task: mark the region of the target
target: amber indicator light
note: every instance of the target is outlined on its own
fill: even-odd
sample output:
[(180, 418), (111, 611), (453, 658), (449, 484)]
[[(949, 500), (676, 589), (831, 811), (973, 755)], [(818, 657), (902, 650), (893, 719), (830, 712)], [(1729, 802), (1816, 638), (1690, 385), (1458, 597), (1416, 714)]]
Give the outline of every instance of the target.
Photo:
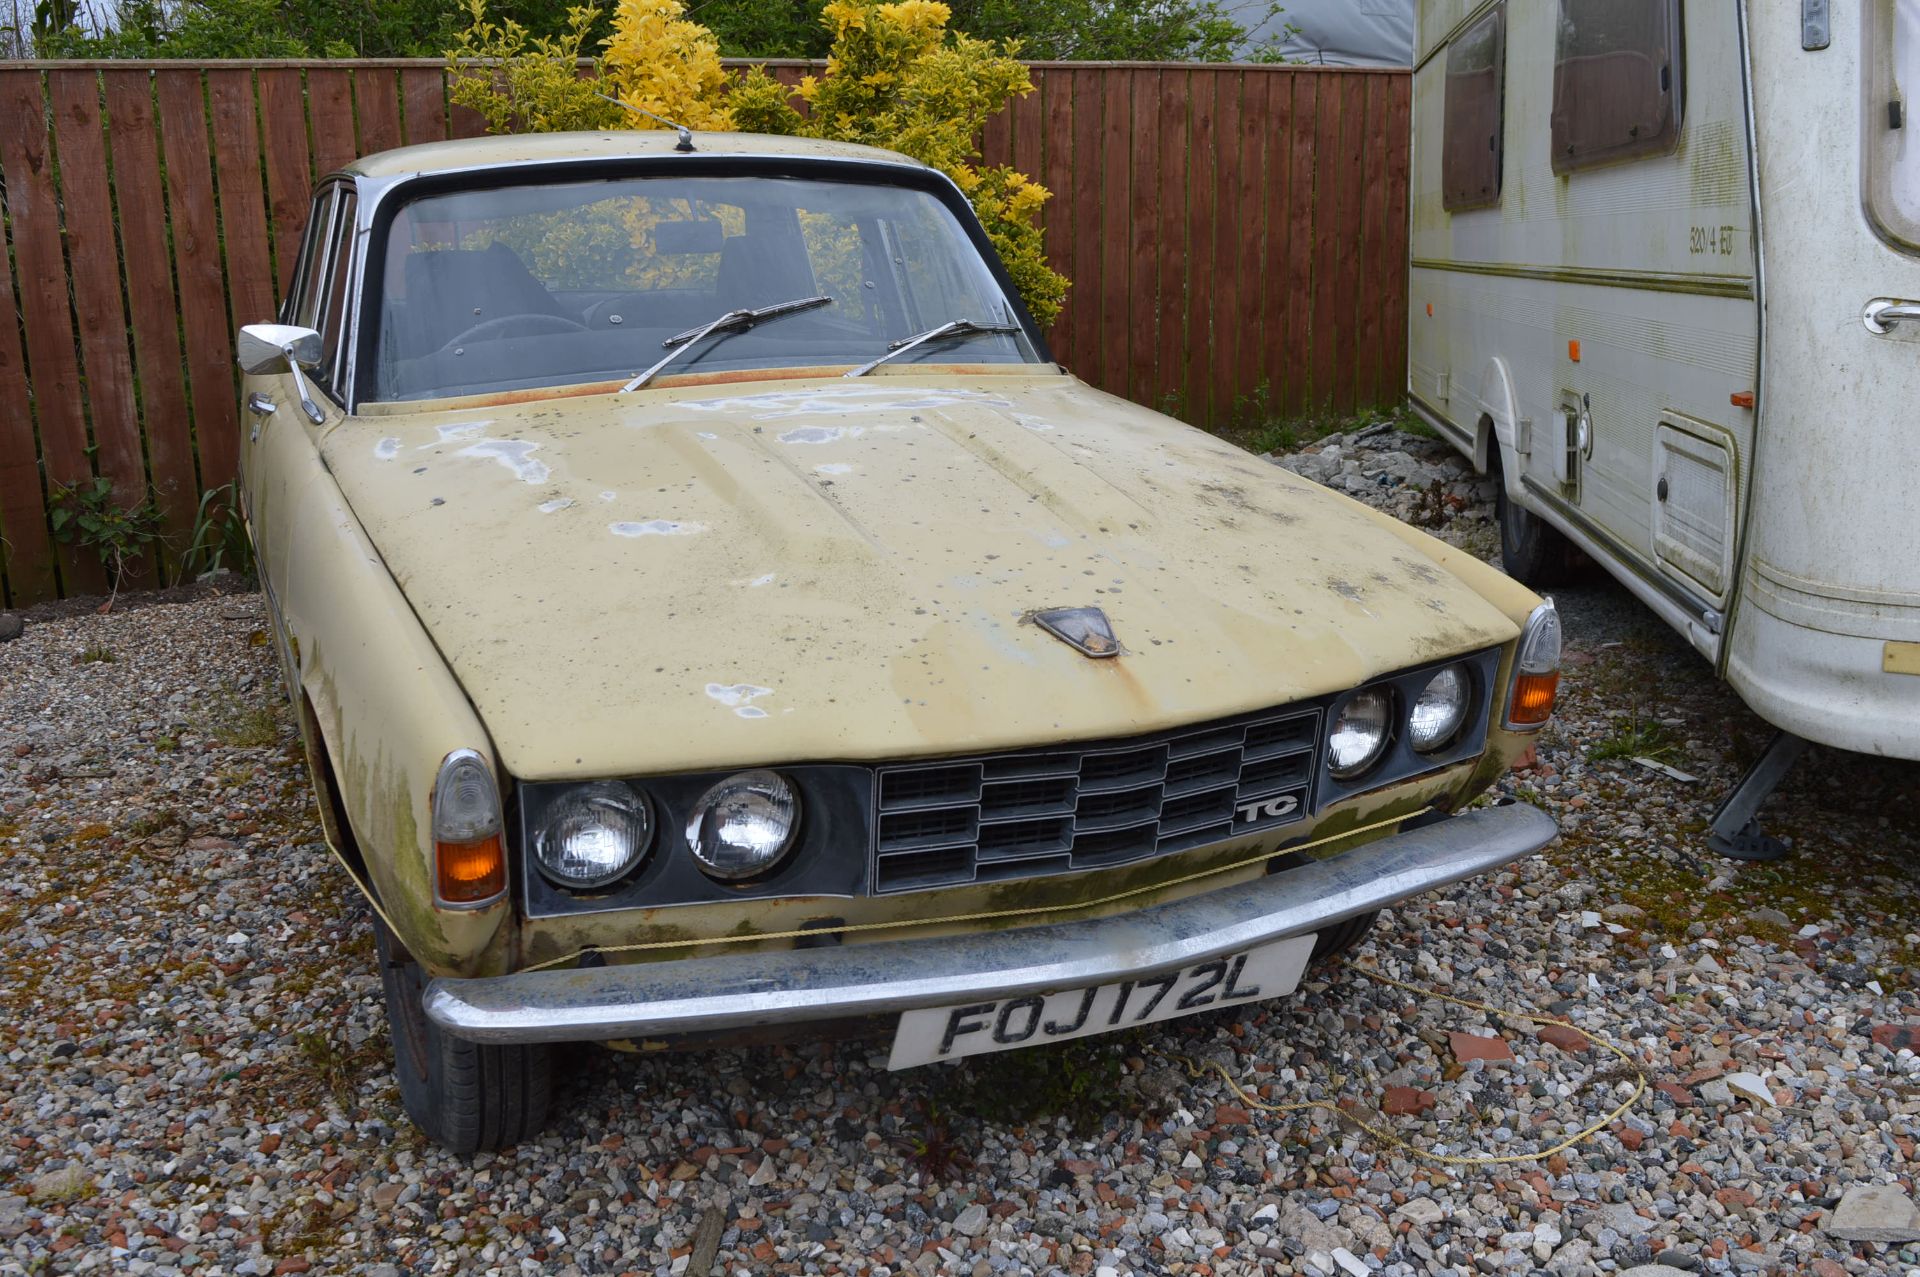
[(1733, 406), (1745, 409), (1753, 409), (1756, 401), (1754, 392), (1750, 391), (1733, 392), (1730, 396), (1730, 402)]
[(1581, 361), (1581, 343), (1577, 340), (1569, 340), (1568, 345), (1568, 356), (1571, 361), (1577, 363)]
[(1556, 672), (1545, 674), (1520, 674), (1515, 683), (1510, 712), (1510, 721), (1516, 725), (1532, 725), (1546, 722), (1552, 717), (1560, 674)]
[(490, 899), (504, 891), (506, 884), (505, 858), (500, 834), (496, 833), (481, 839), (467, 843), (439, 842), (435, 844), (439, 891), (441, 898), (449, 904), (470, 904)]

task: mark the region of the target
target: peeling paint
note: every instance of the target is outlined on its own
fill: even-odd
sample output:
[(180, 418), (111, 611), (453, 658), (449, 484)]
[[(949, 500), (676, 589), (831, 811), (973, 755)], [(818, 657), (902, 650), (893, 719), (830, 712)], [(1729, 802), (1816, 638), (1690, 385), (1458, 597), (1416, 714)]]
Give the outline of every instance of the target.
[(855, 438), (865, 433), (865, 427), (853, 426), (849, 427), (804, 427), (786, 431), (777, 436), (780, 443), (792, 445), (815, 445), (833, 443), (845, 438)]
[(631, 538), (649, 536), (679, 536), (696, 534), (705, 530), (703, 524), (656, 519), (642, 522), (616, 522), (609, 524), (609, 531), (618, 536)]
[(494, 423), (491, 418), (482, 420), (443, 425), (436, 428), (437, 440), (433, 443), (418, 445), (417, 450), (479, 437)]
[(378, 460), (387, 461), (395, 459), (399, 455), (401, 440), (393, 436), (380, 439), (374, 449), (374, 455)]
[(558, 498), (541, 503), (538, 508), (540, 512), (550, 514), (574, 506), (575, 502), (568, 498)]
[(495, 461), (508, 469), (520, 481), (532, 484), (544, 483), (550, 476), (550, 469), (545, 463), (535, 459), (531, 455), (540, 445), (534, 442), (511, 440), (485, 440), (461, 449), (457, 455)]
[(853, 473), (855, 469), (853, 465), (845, 463), (823, 463), (814, 467), (815, 472), (827, 475), (844, 475)]
[(732, 709), (736, 716), (745, 719), (767, 718), (767, 712), (750, 702), (774, 694), (772, 689), (750, 684), (723, 685), (715, 683), (708, 683), (705, 690), (708, 697)]

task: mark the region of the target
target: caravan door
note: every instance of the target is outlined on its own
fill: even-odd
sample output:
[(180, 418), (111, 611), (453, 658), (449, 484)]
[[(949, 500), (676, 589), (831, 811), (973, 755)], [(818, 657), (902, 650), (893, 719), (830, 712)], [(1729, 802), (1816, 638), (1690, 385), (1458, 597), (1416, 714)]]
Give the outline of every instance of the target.
[(1920, 486), (1920, 118), (1920, 0), (1862, 0), (1805, 8), (1820, 21), (1804, 21), (1802, 6), (1751, 5), (1754, 113), (1759, 152), (1765, 324), (1758, 464), (1727, 676), (1762, 715), (1800, 735), (1866, 752), (1920, 758), (1920, 523), (1914, 494)]

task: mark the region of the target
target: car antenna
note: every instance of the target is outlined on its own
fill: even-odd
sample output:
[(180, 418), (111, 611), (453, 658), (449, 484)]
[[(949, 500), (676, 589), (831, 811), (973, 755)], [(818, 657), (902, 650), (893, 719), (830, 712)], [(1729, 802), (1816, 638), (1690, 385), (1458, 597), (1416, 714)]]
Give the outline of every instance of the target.
[(674, 150), (685, 153), (692, 153), (695, 149), (690, 128), (645, 110), (623, 100), (605, 94), (595, 93), (603, 100), (639, 115), (643, 116), (677, 131), (679, 137)]

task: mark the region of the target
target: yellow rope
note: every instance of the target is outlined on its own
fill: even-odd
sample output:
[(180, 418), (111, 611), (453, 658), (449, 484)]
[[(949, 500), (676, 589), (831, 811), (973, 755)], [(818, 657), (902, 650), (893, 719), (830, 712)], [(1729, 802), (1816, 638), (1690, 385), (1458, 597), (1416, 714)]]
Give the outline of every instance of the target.
[(1439, 1164), (1459, 1166), (1488, 1166), (1541, 1160), (1587, 1141), (1620, 1118), (1647, 1092), (1647, 1072), (1623, 1048), (1564, 1019), (1531, 1013), (1514, 1012), (1408, 984), (1387, 976), (1369, 966), (1353, 964), (1348, 968), (1378, 982), (1426, 998), (1506, 1018), (1567, 1027), (1618, 1057), (1634, 1071), (1637, 1080), (1633, 1094), (1598, 1121), (1547, 1149), (1522, 1154), (1461, 1156), (1440, 1153), (1414, 1145), (1389, 1130), (1373, 1124), (1330, 1101), (1314, 1100), (1283, 1103), (1268, 1102), (1253, 1094), (1214, 1060), (1202, 1063), (1185, 1056), (1175, 1056), (1194, 1078), (1210, 1069), (1219, 1075), (1239, 1098), (1255, 1109), (1280, 1114), (1319, 1110), (1328, 1111), (1349, 1122), (1382, 1143), (1400, 1149), (1415, 1158)]
[(1336, 833), (1280, 851), (1265, 851), (1246, 859), (1068, 905), (1045, 905), (991, 910), (924, 919), (896, 919), (759, 933), (718, 935), (698, 940), (675, 939), (586, 948), (522, 968), (528, 972), (570, 963), (590, 951), (603, 954), (653, 951), (663, 949), (819, 937), (827, 935), (937, 926), (1054, 914), (1077, 913), (1213, 876), (1229, 873), (1285, 855), (1297, 855), (1327, 843), (1361, 835), (1409, 820), (1420, 813), (1408, 813)]

